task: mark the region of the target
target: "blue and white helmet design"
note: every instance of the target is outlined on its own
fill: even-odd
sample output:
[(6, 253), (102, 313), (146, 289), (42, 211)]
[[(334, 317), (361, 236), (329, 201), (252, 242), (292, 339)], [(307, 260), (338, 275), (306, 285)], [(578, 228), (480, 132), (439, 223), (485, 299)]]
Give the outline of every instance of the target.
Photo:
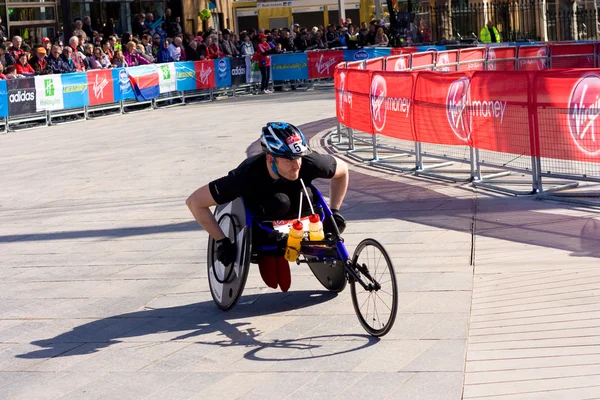
[(306, 140), (303, 134), (298, 128), (291, 124), (283, 122), (270, 122), (262, 129), (261, 144), (266, 152), (276, 157), (280, 157), (293, 160), (303, 156), (309, 151)]

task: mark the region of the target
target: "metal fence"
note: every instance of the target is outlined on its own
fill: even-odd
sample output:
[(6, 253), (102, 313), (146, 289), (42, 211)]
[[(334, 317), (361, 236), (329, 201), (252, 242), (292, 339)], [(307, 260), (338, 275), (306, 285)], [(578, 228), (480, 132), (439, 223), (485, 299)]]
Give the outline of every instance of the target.
[(576, 2), (572, 7), (559, 9), (554, 4), (533, 0), (518, 0), (514, 1), (468, 4), (469, 5), (430, 6), (420, 7), (413, 10), (417, 27), (423, 20), (431, 29), (431, 42), (440, 42), (452, 40), (462, 42), (471, 42), (479, 39), (480, 32), (488, 20), (492, 20), (501, 35), (501, 41), (506, 42), (531, 41), (546, 41), (583, 40), (596, 39), (600, 37), (598, 22), (598, 12), (595, 7), (587, 8)]

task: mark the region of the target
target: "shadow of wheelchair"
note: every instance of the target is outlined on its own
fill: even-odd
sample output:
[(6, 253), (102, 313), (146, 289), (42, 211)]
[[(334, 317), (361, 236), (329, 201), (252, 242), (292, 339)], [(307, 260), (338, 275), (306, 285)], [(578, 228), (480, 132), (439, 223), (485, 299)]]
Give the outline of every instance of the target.
[[(78, 326), (69, 331), (48, 339), (38, 340), (30, 343), (42, 349), (15, 356), (26, 359), (39, 359), (57, 357), (66, 357), (94, 353), (126, 339), (156, 334), (174, 334), (169, 341), (181, 341), (225, 347), (237, 346), (251, 348), (243, 357), (256, 361), (274, 361), (297, 360), (326, 357), (356, 351), (370, 346), (378, 342), (377, 338), (360, 334), (337, 334), (287, 339), (260, 340), (261, 334), (248, 322), (238, 321), (244, 319), (269, 315), (282, 314), (308, 307), (316, 306), (334, 299), (338, 294), (326, 291), (295, 291), (297, 292), (256, 294), (242, 296), (237, 306), (229, 311), (221, 311), (210, 301), (173, 307), (142, 310), (101, 319)], [(334, 339), (341, 339), (351, 345), (333, 352), (317, 354), (312, 353)], [(275, 356), (261, 357), (260, 352), (266, 349), (269, 354), (274, 349), (296, 350), (304, 354), (298, 357), (282, 358)], [(225, 337), (221, 340), (202, 340), (202, 336), (207, 336), (212, 334)]]

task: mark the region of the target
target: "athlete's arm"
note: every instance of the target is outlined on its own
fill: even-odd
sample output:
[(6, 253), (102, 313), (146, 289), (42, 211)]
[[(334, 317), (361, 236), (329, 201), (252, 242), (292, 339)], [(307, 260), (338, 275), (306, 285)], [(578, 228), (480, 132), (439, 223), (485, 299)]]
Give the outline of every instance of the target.
[(187, 198), (186, 204), (196, 220), (205, 231), (216, 241), (223, 239), (225, 236), (217, 221), (209, 208), (217, 204), (214, 199), (207, 184), (198, 189)]
[(330, 187), (330, 208), (339, 210), (341, 206), (346, 193), (348, 187), (349, 177), (348, 165), (345, 161), (335, 158), (337, 164), (335, 174), (331, 180)]

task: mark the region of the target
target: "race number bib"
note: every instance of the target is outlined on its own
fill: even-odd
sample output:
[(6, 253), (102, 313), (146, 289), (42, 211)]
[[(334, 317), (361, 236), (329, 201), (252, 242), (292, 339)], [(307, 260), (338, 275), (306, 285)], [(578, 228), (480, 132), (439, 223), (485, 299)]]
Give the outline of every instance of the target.
[(294, 135), (286, 138), (286, 142), (287, 144), (294, 154), (299, 154), (304, 152), (308, 149), (304, 146), (302, 142), (302, 138), (298, 135)]

